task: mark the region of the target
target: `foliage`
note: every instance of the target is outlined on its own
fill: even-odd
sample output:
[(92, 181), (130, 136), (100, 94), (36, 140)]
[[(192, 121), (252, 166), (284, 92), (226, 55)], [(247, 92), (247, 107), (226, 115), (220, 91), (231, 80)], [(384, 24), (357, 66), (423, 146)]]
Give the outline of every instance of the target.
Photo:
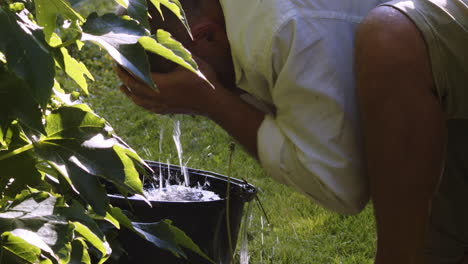
[[(87, 81), (94, 79), (84, 64), (73, 57), (72, 49), (80, 50), (86, 42), (97, 44), (102, 48), (119, 64), (135, 76), (156, 89), (151, 79), (148, 61), (145, 49), (154, 52), (179, 64), (196, 73), (201, 74), (189, 53), (166, 32), (158, 31), (157, 36), (151, 36), (148, 29), (146, 0), (116, 0), (119, 4), (128, 9), (129, 16), (120, 17), (112, 13), (100, 15), (93, 13), (86, 17), (78, 12), (65, 0), (0, 0), (0, 91), (0, 262), (13, 263), (91, 263), (94, 259), (98, 263), (104, 263), (110, 257), (112, 250), (105, 233), (99, 226), (101, 222), (108, 222), (115, 228), (126, 227), (152, 242), (163, 241), (154, 245), (173, 251), (177, 255), (184, 256), (181, 246), (204, 255), (183, 232), (165, 222), (148, 225), (133, 222), (109, 203), (105, 186), (111, 184), (125, 196), (142, 193), (142, 184), (139, 176), (150, 170), (138, 154), (116, 135), (109, 123), (95, 113), (90, 107), (75, 99), (89, 94)], [(185, 23), (184, 13), (178, 0), (152, 0), (151, 4), (168, 7)], [(62, 87), (57, 76), (62, 74), (68, 75), (80, 88), (79, 93)]]

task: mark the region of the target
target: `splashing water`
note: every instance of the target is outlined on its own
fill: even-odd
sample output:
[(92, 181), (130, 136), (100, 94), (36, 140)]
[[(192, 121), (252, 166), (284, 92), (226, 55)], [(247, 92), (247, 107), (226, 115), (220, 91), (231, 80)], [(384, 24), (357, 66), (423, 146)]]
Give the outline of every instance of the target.
[[(159, 175), (153, 175), (156, 184), (152, 184), (151, 187), (144, 190), (144, 194), (147, 199), (151, 201), (191, 202), (222, 200), (216, 193), (206, 190), (210, 183), (206, 182), (202, 187), (199, 183), (197, 187), (189, 187), (190, 181), (187, 167), (186, 167), (191, 158), (191, 157), (183, 164), (183, 152), (180, 138), (181, 134), (180, 127), (180, 121), (176, 120), (174, 122), (174, 130), (173, 137), (177, 150), (181, 169), (181, 173), (184, 179), (184, 182), (179, 181), (178, 177), (175, 179), (178, 185), (171, 185), (171, 167), (169, 160), (167, 160), (167, 175), (164, 175), (162, 171), (162, 166), (159, 167)], [(164, 129), (161, 127), (159, 145), (159, 152), (162, 156), (162, 145), (164, 134)], [(133, 196), (133, 198), (141, 199), (141, 196)], [(161, 164), (160, 159), (159, 162)]]
[[(159, 167), (159, 187), (161, 192), (164, 184), (164, 178), (161, 169), (161, 167)], [(164, 130), (165, 129), (161, 128), (160, 133), (159, 147), (159, 151), (160, 157), (162, 154), (162, 144), (163, 140)]]
[(156, 201), (163, 201), (180, 202), (213, 201), (221, 199), (217, 194), (211, 191), (207, 191), (200, 187), (195, 188), (177, 185), (171, 185), (164, 188), (151, 189), (143, 191), (145, 195), (149, 200)]
[(170, 183), (169, 183), (172, 177), (171, 176), (171, 170), (170, 165), (171, 167), (170, 163), (169, 158), (166, 163), (167, 163), (167, 174), (168, 172), (167, 179), (167, 185), (170, 185)]
[(190, 185), (190, 181), (187, 169), (184, 165), (182, 157), (183, 157), (183, 152), (181, 143), (180, 138), (181, 133), (180, 128), (180, 122), (181, 121), (178, 120), (174, 121), (174, 129), (173, 138), (177, 149), (180, 165), (185, 182), (184, 181), (185, 186), (189, 186)]
[(245, 213), (243, 217), (242, 224), (240, 231), (240, 250), (239, 254), (240, 258), (240, 264), (249, 264), (250, 257), (248, 249), (248, 231), (250, 228), (252, 220), (253, 215), (252, 214), (252, 202), (249, 202)]

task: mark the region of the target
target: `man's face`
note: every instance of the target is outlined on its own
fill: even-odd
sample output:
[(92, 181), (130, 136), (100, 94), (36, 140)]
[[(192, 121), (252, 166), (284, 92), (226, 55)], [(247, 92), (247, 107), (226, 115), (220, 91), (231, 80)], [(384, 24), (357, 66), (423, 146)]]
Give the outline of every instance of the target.
[(227, 36), (225, 31), (219, 31), (214, 34), (209, 40), (202, 42), (190, 48), (193, 54), (200, 58), (211, 66), (216, 73), (219, 81), (227, 88), (235, 87), (235, 75), (230, 46)]
[(203, 7), (203, 16), (198, 18), (192, 26), (192, 32), (194, 36), (194, 42), (191, 43), (188, 48), (194, 54), (210, 65), (216, 73), (219, 81), (227, 88), (235, 87), (235, 75), (231, 52), (230, 45), (227, 35), (223, 11), (218, 1), (206, 1)]

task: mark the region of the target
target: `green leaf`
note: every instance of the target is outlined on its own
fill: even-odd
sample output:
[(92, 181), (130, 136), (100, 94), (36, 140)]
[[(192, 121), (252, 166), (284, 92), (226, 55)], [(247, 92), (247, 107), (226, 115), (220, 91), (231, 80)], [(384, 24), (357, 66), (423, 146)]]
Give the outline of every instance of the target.
[(69, 55), (68, 49), (64, 48), (59, 48), (63, 56), (63, 63), (64, 67), (63, 69), (69, 77), (75, 81), (80, 87), (87, 96), (88, 94), (88, 85), (85, 76), (94, 81), (94, 79), (92, 75), (87, 68), (83, 62), (79, 62)]
[(76, 45), (79, 51), (81, 51), (83, 47), (85, 44), (85, 43), (80, 40), (76, 40)]
[(54, 253), (50, 246), (46, 244), (38, 234), (29, 230), (19, 228), (9, 232), (13, 235), (22, 239), (31, 245), (32, 245), (40, 249), (44, 252), (46, 252), (50, 254), (54, 259), (58, 260), (58, 258)]
[[(99, 144), (105, 148), (90, 148), (80, 143), (80, 140), (55, 140), (44, 140), (35, 146), (35, 150), (42, 158), (47, 159), (54, 163), (59, 167), (64, 167), (66, 173), (63, 177), (69, 177), (78, 191), (78, 186), (86, 186), (86, 184), (93, 184), (93, 189), (100, 190), (104, 193), (98, 181), (91, 180), (91, 176), (99, 176), (113, 183), (119, 188), (126, 190), (132, 193), (142, 193), (142, 186), (141, 182), (128, 166), (134, 166), (134, 164), (129, 164), (121, 159), (112, 147), (113, 142), (105, 143), (89, 143), (92, 144)], [(93, 196), (92, 200), (100, 200), (96, 197), (99, 193), (88, 192)], [(100, 208), (92, 207), (98, 212), (105, 213), (96, 209)], [(91, 141), (97, 141), (92, 138)]]
[(102, 240), (87, 227), (84, 225), (78, 222), (73, 222), (73, 223), (75, 227), (75, 231), (80, 235), (89, 243), (98, 250), (101, 254), (99, 263), (104, 263), (110, 255), (112, 251), (107, 242)]
[(54, 190), (59, 193), (63, 195), (69, 194), (73, 195), (78, 193), (78, 192), (71, 181), (69, 177), (65, 177), (62, 175), (68, 175), (64, 167), (61, 167), (54, 163), (49, 161), (44, 161), (36, 165), (36, 167), (40, 172), (44, 173), (48, 180), (54, 182), (50, 185), (54, 185)]
[(33, 192), (29, 189), (24, 189), (23, 191), (18, 194), (14, 197), (13, 201), (9, 200), (8, 205), (8, 206), (1, 208), (0, 207), (0, 212), (8, 211), (10, 207), (11, 208), (32, 197), (36, 200), (39, 201), (43, 200), (49, 197), (49, 194), (43, 192), (31, 193)]
[(42, 253), (56, 260), (65, 263), (69, 260), (70, 245), (73, 235), (73, 230), (71, 225), (63, 218), (54, 214), (54, 209), (57, 202), (57, 198), (46, 193), (40, 192), (27, 194), (26, 192), (18, 196), (5, 212), (0, 213), (0, 233), (8, 232), (34, 246), (42, 250)]
[(35, 101), (42, 106), (45, 107), (49, 99), (54, 82), (55, 72), (55, 65), (52, 57), (40, 38), (43, 37), (40, 30), (25, 16), (17, 18), (14, 14), (7, 10), (0, 8), (0, 40), (0, 52), (4, 53), (7, 61), (7, 67), (19, 77), (27, 82), (27, 87)]
[(35, 5), (38, 24), (44, 28), (44, 32), (46, 41), (49, 42), (54, 31), (57, 26), (57, 16), (59, 15), (66, 19), (83, 22), (85, 21), (83, 17), (72, 8), (67, 1), (63, 0), (34, 0)]
[(0, 229), (2, 232), (5, 227), (7, 230), (12, 227), (11, 223), (5, 224), (5, 221), (12, 220), (13, 224), (18, 223), (22, 219), (37, 219), (41, 220), (43, 217), (53, 215), (54, 207), (57, 201), (57, 198), (47, 193), (43, 192), (38, 192), (32, 193), (28, 191), (22, 193), (18, 195), (11, 205), (7, 208), (7, 212), (0, 213)]
[[(14, 121), (7, 125), (6, 135), (5, 139), (9, 146), (9, 150), (14, 150), (25, 147), (27, 145), (31, 144), (30, 138), (26, 134), (24, 127), (25, 129), (25, 127), (21, 125), (21, 123), (17, 121)], [(4, 155), (0, 155), (0, 159), (3, 159), (1, 158)]]
[(111, 206), (109, 212), (115, 220), (116, 219), (120, 224), (120, 225), (130, 230), (135, 231), (135, 230), (130, 219), (124, 214), (120, 208)]
[(80, 195), (85, 201), (89, 203), (96, 212), (101, 215), (105, 215), (109, 205), (109, 199), (106, 191), (104, 186), (100, 182), (96, 176), (88, 173), (77, 166), (73, 163), (69, 163), (67, 166), (69, 177), (72, 183), (74, 188), (78, 191)]
[(78, 105), (70, 107), (62, 107), (47, 116), (46, 125), (47, 137), (42, 138), (34, 144), (35, 153), (43, 159), (48, 161), (72, 186), (81, 196), (101, 216), (105, 216), (108, 206), (108, 200), (105, 189), (97, 177), (99, 177), (111, 182), (120, 189), (128, 192), (142, 194), (142, 186), (136, 166), (142, 166), (138, 156), (128, 147), (120, 143), (119, 139), (115, 138), (108, 132), (109, 128), (103, 119), (97, 116), (82, 105)]
[[(120, 145), (120, 151), (131, 159), (135, 165), (139, 173), (144, 176), (148, 176), (148, 174), (150, 174), (154, 172), (152, 168), (137, 154), (134, 150), (119, 138), (119, 137), (115, 136), (116, 139), (120, 142), (119, 147)], [(116, 148), (113, 149), (117, 152)]]
[(185, 27), (190, 36), (193, 38), (192, 35), (188, 21), (187, 21), (185, 12), (180, 3), (179, 0), (151, 0), (152, 4), (157, 8), (161, 15), (162, 17), (163, 15), (160, 6), (161, 4), (171, 11), (173, 13), (176, 15)]
[(72, 248), (71, 255), (70, 264), (91, 264), (91, 259), (88, 253), (88, 248), (85, 242), (81, 239), (77, 239), (72, 242)]
[(0, 53), (0, 62), (5, 63), (7, 63), (5, 55), (1, 52)]
[(0, 154), (1, 152), (1, 151), (8, 150), (11, 142), (12, 133), (13, 133), (6, 119), (2, 121), (0, 121)]
[[(45, 129), (49, 139), (56, 137), (59, 138), (66, 138), (68, 137), (75, 138), (75, 136), (81, 137), (85, 135), (84, 131), (89, 130), (92, 132), (99, 131), (104, 131), (106, 125), (106, 121), (93, 113), (91, 110), (84, 105), (76, 105), (70, 106), (62, 107), (48, 115), (46, 119), (46, 125)], [(95, 135), (95, 134), (85, 136), (84, 138), (88, 139)], [(79, 135), (72, 135), (74, 131), (80, 133)]]
[(17, 2), (15, 3), (9, 4), (9, 9), (12, 11), (17, 12), (22, 11), (25, 7), (24, 3)]
[(40, 260), (39, 264), (54, 264), (51, 260), (47, 258), (48, 259), (44, 259)]
[(147, 50), (163, 57), (173, 62), (178, 64), (195, 73), (202, 78), (206, 79), (203, 75), (199, 69), (190, 52), (183, 47), (181, 43), (172, 38), (170, 33), (160, 29), (157, 32), (155, 39), (146, 36), (139, 38), (139, 43)]
[(141, 23), (145, 28), (149, 29), (148, 12), (147, 0), (129, 0), (127, 9), (128, 15)]
[(163, 221), (156, 223), (141, 223), (133, 222), (124, 214), (120, 208), (116, 207), (111, 207), (110, 212), (114, 218), (118, 220), (122, 226), (134, 232), (138, 235), (160, 248), (165, 250), (169, 250), (177, 256), (182, 256), (186, 258), (186, 256), (181, 246), (197, 253), (207, 259), (210, 260), (190, 238), (181, 230), (171, 225), (170, 221)]
[(120, 224), (118, 220), (112, 216), (111, 211), (111, 205), (110, 207), (106, 213), (105, 215), (100, 215), (96, 214), (92, 209), (89, 213), (90, 217), (95, 220), (105, 221), (106, 222), (113, 226), (114, 228), (119, 229), (120, 229)]
[(170, 221), (163, 221), (156, 223), (143, 223), (133, 222), (124, 214), (120, 208), (111, 207), (110, 212), (114, 218), (118, 220), (120, 224), (128, 229), (133, 231), (158, 247), (170, 251), (176, 255), (186, 257), (186, 255), (181, 247), (183, 247), (193, 251), (206, 259), (214, 263), (183, 231), (172, 225)]
[(127, 176), (124, 182), (127, 186), (134, 186), (138, 188), (140, 188), (140, 184), (142, 189), (141, 181), (139, 177), (139, 173), (136, 168), (135, 165), (134, 160), (129, 156), (129, 152), (130, 152), (132, 156), (133, 152), (126, 148), (120, 145), (117, 144), (113, 146), (113, 149), (120, 159), (122, 163), (126, 176)]
[(8, 148), (8, 143), (5, 139), (4, 130), (1, 126), (0, 129), (0, 151), (5, 150), (9, 149)]
[(114, 14), (106, 14), (102, 16), (98, 16), (96, 13), (92, 13), (88, 18), (86, 22), (83, 26), (83, 34), (82, 39), (108, 43), (115, 46), (129, 44), (135, 44), (141, 36), (147, 35), (147, 33), (135, 20), (127, 20)]
[(147, 57), (143, 48), (138, 43), (138, 39), (143, 36), (147, 35), (147, 31), (133, 20), (127, 20), (112, 14), (106, 14), (100, 17), (96, 13), (92, 13), (88, 18), (83, 27), (82, 41), (91, 41), (103, 47), (116, 62), (126, 69), (137, 78), (141, 80), (151, 87), (156, 88), (151, 78), (150, 69)]
[(200, 248), (180, 229), (172, 225), (170, 221), (166, 220), (167, 221), (163, 221), (155, 223), (143, 223), (131, 222), (135, 230), (146, 238), (150, 242), (162, 249), (168, 250), (177, 256), (182, 256), (187, 259), (187, 257), (181, 247), (186, 248), (198, 254), (208, 260), (214, 263), (206, 254), (202, 252)]
[(115, 0), (117, 3), (126, 9), (127, 9), (129, 4), (128, 0)]
[[(101, 231), (98, 225), (95, 221), (91, 216), (91, 215), (81, 204), (76, 201), (72, 201), (72, 203), (70, 206), (62, 207), (57, 207), (55, 211), (57, 214), (66, 218), (71, 221), (81, 222), (80, 223), (86, 226), (96, 235), (102, 240), (104, 240), (104, 235)], [(106, 215), (107, 217), (107, 212)]]
[(58, 170), (66, 180), (68, 182), (72, 183), (73, 190), (80, 194), (81, 198), (93, 207), (95, 211), (103, 215), (104, 215), (108, 207), (108, 200), (105, 189), (95, 175), (89, 173), (87, 170), (80, 167), (81, 163), (74, 155), (76, 154), (73, 149), (67, 150), (67, 144), (59, 145), (45, 141), (36, 145), (35, 149), (39, 156), (47, 160), (57, 168), (61, 168)]
[(18, 78), (13, 74), (0, 70), (0, 93), (0, 123), (4, 124), (18, 119), (23, 124), (40, 132), (45, 133), (42, 121), (42, 114), (39, 105), (30, 94), (28, 86), (24, 81)]
[[(65, 47), (59, 47), (63, 44), (61, 39), (56, 33), (52, 33), (50, 40), (50, 45), (54, 47), (58, 47), (53, 50), (54, 58), (58, 66), (71, 78), (77, 83), (86, 95), (88, 95), (88, 85), (85, 76), (94, 81), (94, 79), (92, 75), (87, 68), (84, 63), (78, 61), (72, 57), (70, 55), (68, 51)], [(54, 89), (56, 89), (57, 81), (55, 81)]]
[[(106, 239), (100, 228), (94, 219), (93, 220), (94, 215), (90, 212), (85, 209), (81, 204), (74, 200), (70, 206), (56, 207), (55, 213), (60, 216), (64, 217), (70, 221), (77, 222), (86, 227), (84, 228), (80, 226), (77, 230), (79, 234), (80, 234), (87, 239), (90, 232), (92, 232), (90, 236), (93, 240), (97, 238), (104, 247), (106, 247), (105, 243)], [(80, 245), (73, 241), (71, 246), (72, 248), (71, 259), (77, 261), (78, 258), (81, 258), (84, 263), (89, 263), (85, 261), (90, 258), (89, 257), (88, 253), (82, 251), (88, 247), (86, 246)], [(94, 246), (95, 241), (87, 241)], [(82, 263), (80, 262), (74, 262), (77, 263)], [(102, 251), (100, 255), (102, 256)], [(74, 247), (78, 246), (78, 248)]]
[(23, 260), (27, 263), (33, 264), (38, 262), (41, 250), (37, 247), (30, 244), (23, 239), (16, 236), (9, 232), (6, 232), (1, 235), (2, 242), (1, 243), (2, 249), (6, 250), (17, 256)]
[(42, 176), (37, 170), (35, 166), (36, 161), (30, 154), (25, 152), (8, 159), (0, 161), (1, 174), (0, 179), (0, 194), (6, 195), (12, 197), (19, 193), (23, 190), (28, 186), (33, 187), (38, 187), (44, 184), (42, 180)]
[(115, 228), (120, 229), (120, 225), (119, 221), (115, 218), (108, 212), (107, 211), (105, 217), (104, 215), (104, 220), (113, 225)]
[(164, 19), (164, 14), (161, 8), (161, 4), (159, 0), (152, 0), (151, 2), (155, 8), (156, 8), (160, 15), (162, 19), (163, 21)]
[(0, 151), (0, 166), (1, 170), (0, 175), (0, 197), (2, 194), (13, 197), (29, 186), (30, 187), (39, 188), (44, 187), (45, 182), (42, 181), (42, 175), (38, 171), (35, 166), (37, 162), (36, 158), (32, 152), (32, 146), (28, 139), (26, 138), (22, 128), (17, 122), (14, 122), (8, 126), (4, 140), (8, 146), (8, 150)]

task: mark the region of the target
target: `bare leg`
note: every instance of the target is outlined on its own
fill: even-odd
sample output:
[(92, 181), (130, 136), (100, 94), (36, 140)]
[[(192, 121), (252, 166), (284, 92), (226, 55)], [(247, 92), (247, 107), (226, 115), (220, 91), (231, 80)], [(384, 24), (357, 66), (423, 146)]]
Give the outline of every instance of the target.
[(424, 41), (420, 33), (413, 23), (404, 15), (391, 7), (380, 7), (372, 11), (360, 27), (357, 37), (357, 46), (356, 50), (358, 90), (364, 129), (367, 157), (367, 166), (378, 231), (378, 250), (376, 260), (377, 264), (390, 263), (426, 263), (423, 258), (423, 247), (430, 215), (431, 202), (444, 167), (446, 136), (446, 126), (443, 112), (437, 98), (433, 93), (433, 84), (429, 59)]

